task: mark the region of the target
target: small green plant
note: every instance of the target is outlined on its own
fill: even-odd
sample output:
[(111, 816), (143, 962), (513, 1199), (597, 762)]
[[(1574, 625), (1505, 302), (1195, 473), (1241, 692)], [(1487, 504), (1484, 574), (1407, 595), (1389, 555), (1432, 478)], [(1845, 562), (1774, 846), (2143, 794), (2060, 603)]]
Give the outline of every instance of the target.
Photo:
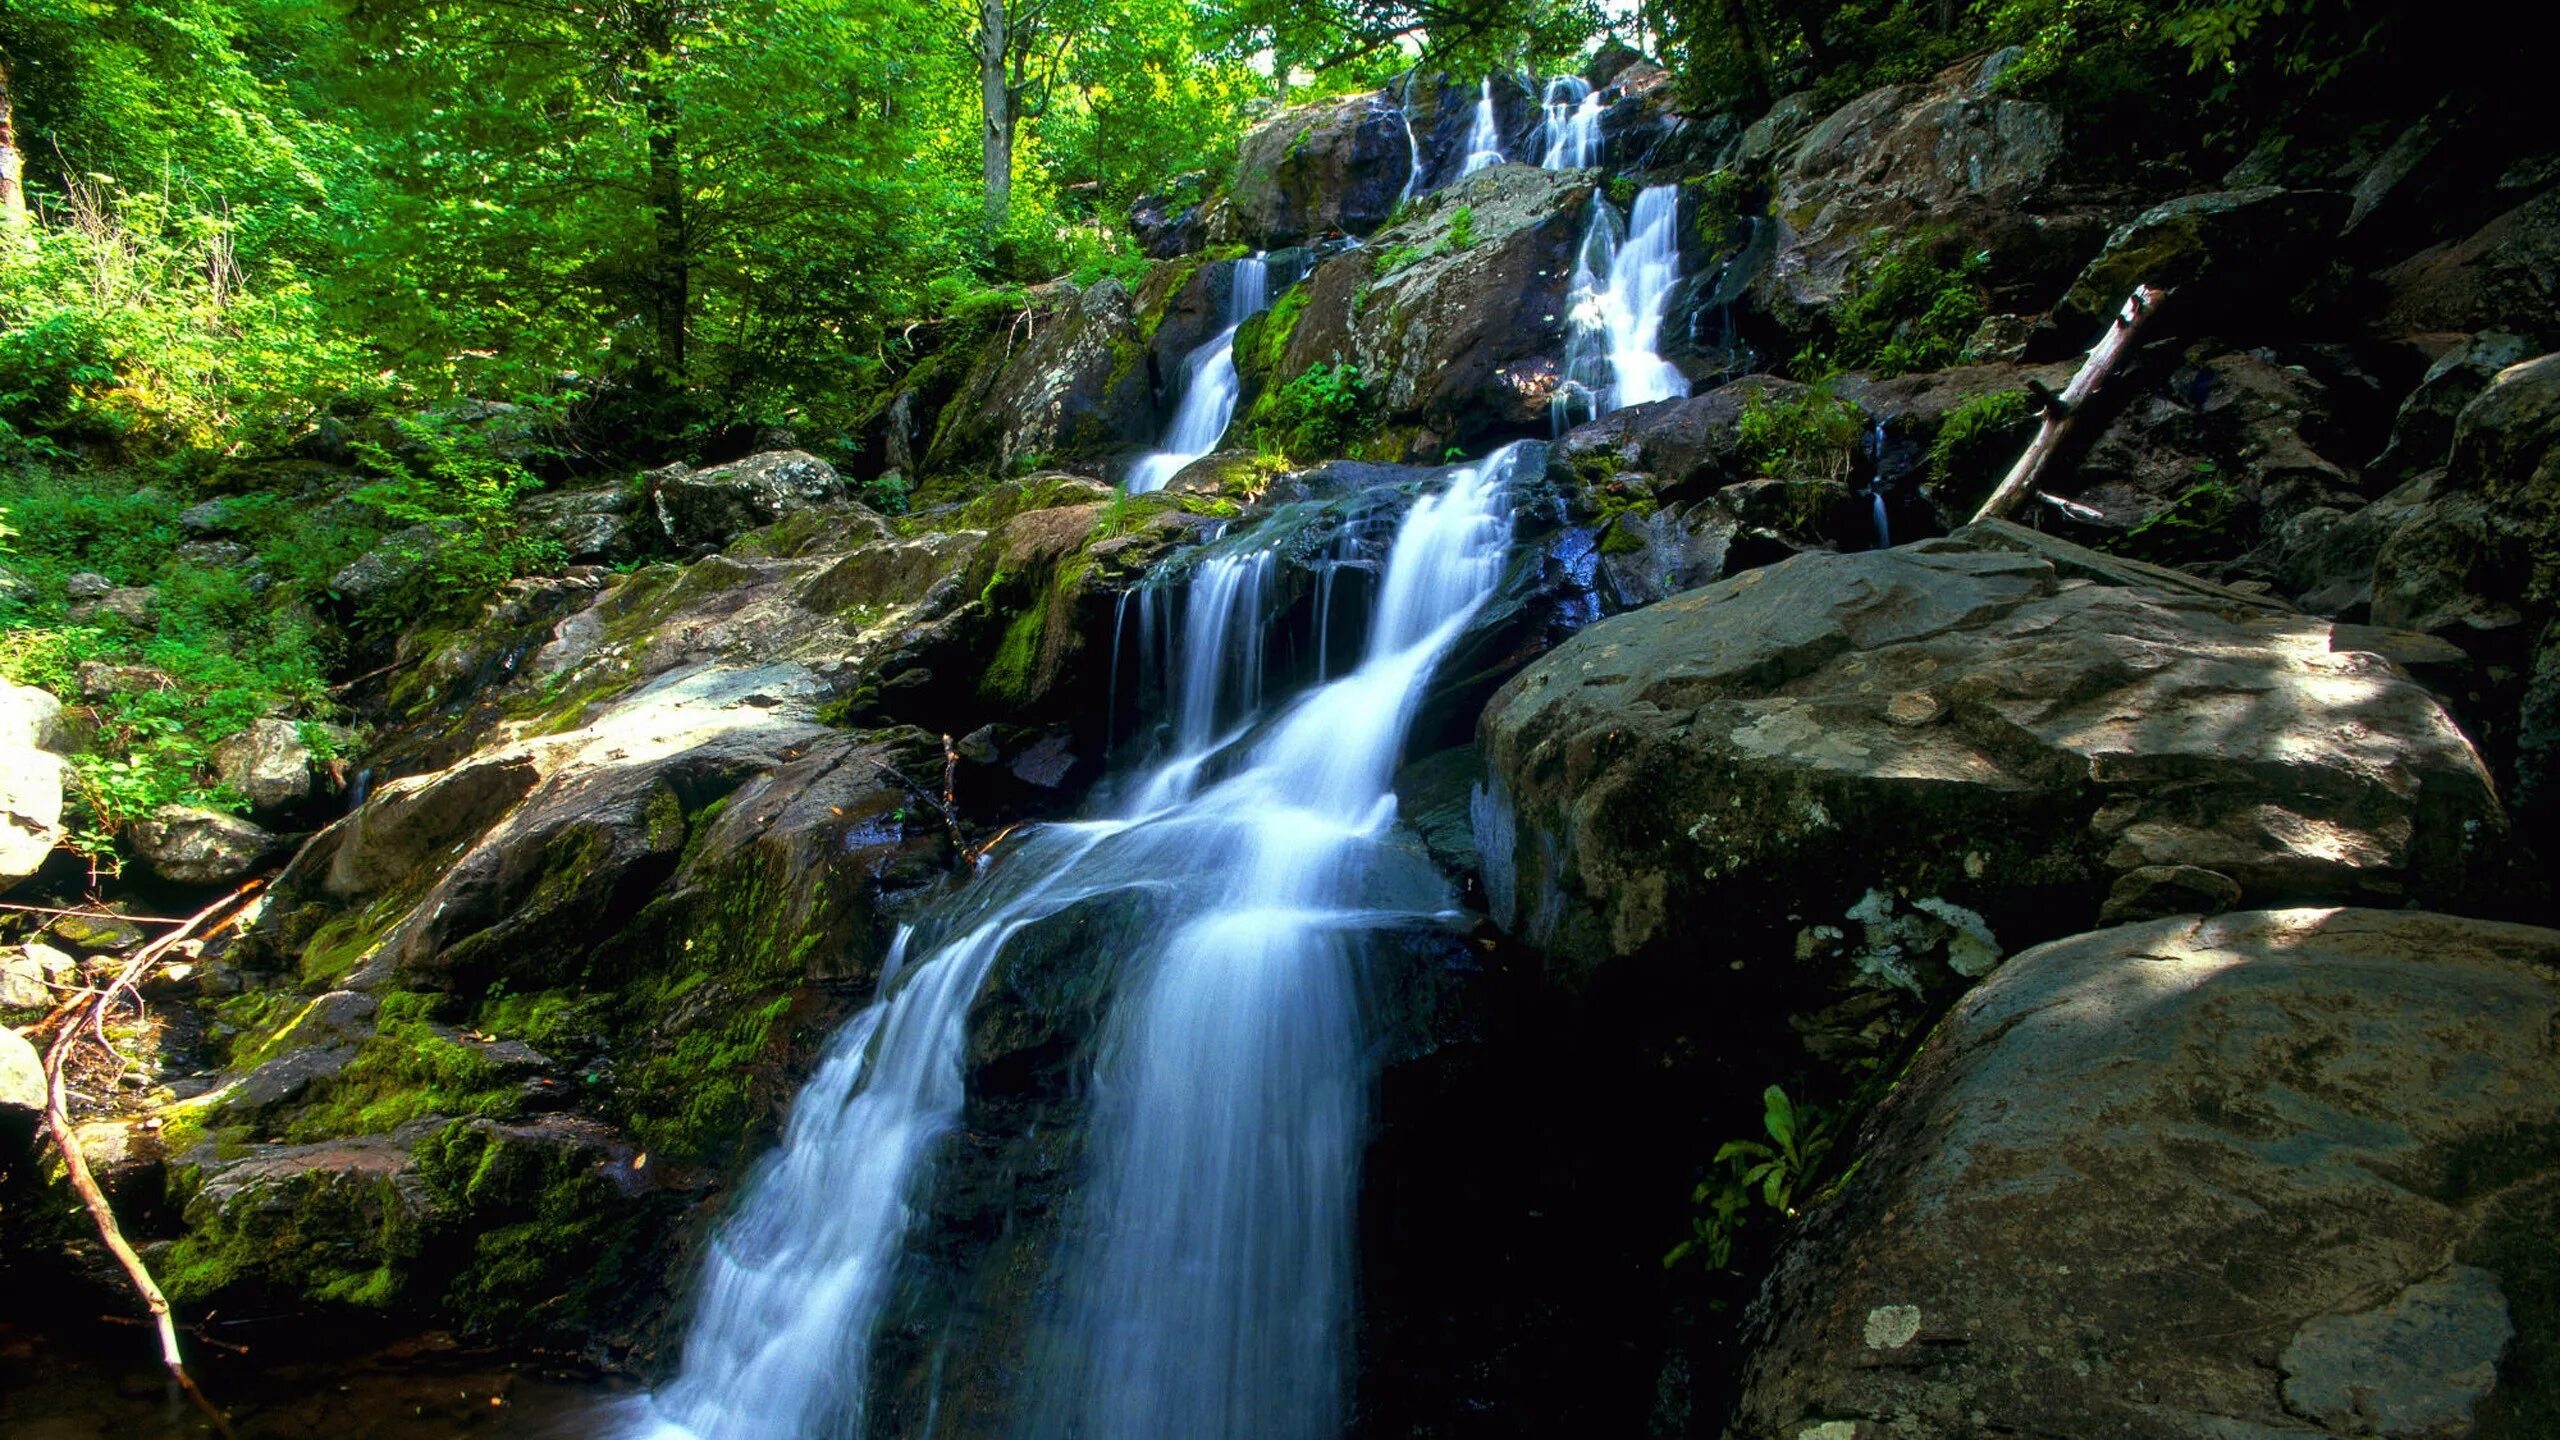
[(1833, 338), (1828, 348), (1810, 346), (1797, 357), (1797, 370), (1808, 375), (1854, 369), (1884, 376), (1945, 367), (1961, 361), (1966, 344), (1988, 311), (1980, 279), (1990, 266), (1988, 252), (1970, 251), (1951, 264), (1934, 259), (1941, 237), (1928, 232), (1873, 246), (1848, 292), (1828, 313)]
[(2217, 551), (2246, 501), (2236, 482), (2211, 460), (2197, 460), (2192, 467), (2193, 481), (2166, 505), (2099, 546), (2110, 552), (2172, 565)]
[(1818, 385), (1775, 396), (1765, 391), (1750, 395), (1737, 421), (1737, 434), (1745, 463), (1757, 474), (1783, 479), (1833, 481), (1845, 478), (1853, 462), (1865, 418), (1856, 405), (1834, 394), (1826, 385)]
[(912, 507), (913, 484), (902, 474), (891, 472), (864, 484), (864, 501), (873, 509), (885, 515), (896, 516), (906, 515)]
[(1372, 385), (1353, 364), (1319, 363), (1256, 402), (1255, 429), (1259, 445), (1267, 452), (1308, 460), (1341, 456), (1367, 432)]
[(1445, 256), (1460, 253), (1472, 247), (1476, 242), (1473, 224), (1473, 214), (1471, 205), (1460, 204), (1451, 211), (1447, 228), (1442, 238), (1432, 249), (1434, 256)]
[(429, 419), (402, 419), (397, 427), (404, 444), (397, 450), (374, 442), (359, 443), (356, 453), (383, 478), (354, 493), (398, 525), (430, 527), (437, 539), (418, 548), (409, 577), (367, 599), (362, 618), (373, 624), (399, 624), (438, 609), (472, 604), (507, 580), (559, 566), (566, 559), (557, 543), (528, 532), (515, 521), (515, 504), (539, 485), (520, 463), (499, 453), (490, 440), (471, 427)]
[(1934, 482), (1963, 492), (1980, 487), (1998, 467), (2007, 464), (2024, 442), (2034, 418), (2031, 402), (2024, 391), (1998, 391), (1971, 397), (1948, 412), (1932, 442), (1928, 463)]
[(1695, 1257), (1712, 1270), (1730, 1265), (1735, 1240), (1755, 1210), (1766, 1210), (1791, 1219), (1797, 1214), (1794, 1201), (1818, 1175), (1834, 1144), (1836, 1121), (1817, 1107), (1795, 1105), (1780, 1086), (1770, 1085), (1764, 1092), (1763, 1139), (1736, 1139), (1718, 1148), (1712, 1163), (1725, 1168), (1724, 1176), (1699, 1183), (1693, 1193), (1692, 1235), (1663, 1256), (1666, 1269)]
[(1372, 275), (1378, 277), (1383, 277), (1412, 264), (1425, 256), (1420, 247), (1409, 244), (1398, 244), (1376, 252), (1372, 261)]

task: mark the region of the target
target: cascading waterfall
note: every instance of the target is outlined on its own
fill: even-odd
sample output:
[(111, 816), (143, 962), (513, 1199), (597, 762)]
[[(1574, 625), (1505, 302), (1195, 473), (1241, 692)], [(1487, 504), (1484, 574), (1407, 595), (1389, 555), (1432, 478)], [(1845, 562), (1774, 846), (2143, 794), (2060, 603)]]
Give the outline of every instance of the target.
[(1241, 390), (1232, 346), (1240, 324), (1269, 305), (1268, 265), (1263, 254), (1234, 261), (1224, 329), (1192, 350), (1182, 364), (1182, 394), (1160, 450), (1141, 459), (1130, 473), (1125, 488), (1134, 494), (1159, 490), (1185, 466), (1214, 450), (1230, 425)]
[(1893, 544), (1884, 491), (1884, 464), (1886, 440), (1885, 422), (1879, 420), (1872, 428), (1870, 438), (1875, 467), (1866, 491), (1869, 496), (1877, 549), (1891, 548)]
[(1481, 83), (1480, 94), (1467, 141), (1467, 152), (1460, 172), (1461, 178), (1507, 160), (1502, 150), (1498, 120), (1489, 77)]
[(1147, 902), (1146, 929), (1122, 954), (1092, 957), (1117, 986), (1098, 1057), (1081, 1226), (1063, 1251), (1019, 1428), (1028, 1436), (1134, 1440), (1324, 1440), (1339, 1429), (1351, 1279), (1353, 1209), (1369, 1079), (1360, 1005), (1362, 933), (1441, 920), (1439, 894), (1378, 895), (1395, 806), (1390, 777), (1431, 671), (1494, 589), (1508, 536), (1503, 499), (1520, 446), (1451, 473), (1443, 490), (1415, 501), (1390, 547), (1363, 659), (1253, 731), (1272, 552), (1235, 550), (1200, 563), (1184, 597), (1168, 757), (1140, 776), (1112, 817), (1027, 829), (992, 867), (897, 945), (878, 1000), (842, 1029), (709, 1257), (681, 1374), (623, 1428), (632, 1440), (789, 1440), (860, 1433), (872, 1340), (935, 1147), (959, 1119), (968, 1007), (1015, 935), (1073, 905), (1120, 893)]
[(1688, 395), (1688, 379), (1658, 354), (1664, 311), (1679, 274), (1676, 186), (1650, 186), (1639, 193), (1630, 220), (1623, 223), (1605, 197), (1594, 197), (1592, 220), (1578, 253), (1571, 295), (1563, 381), (1552, 403), (1558, 432), (1576, 421), (1637, 404)]
[(1545, 151), (1540, 166), (1551, 171), (1596, 166), (1601, 162), (1600, 119), (1605, 108), (1598, 92), (1580, 77), (1567, 75), (1551, 79), (1543, 96)]

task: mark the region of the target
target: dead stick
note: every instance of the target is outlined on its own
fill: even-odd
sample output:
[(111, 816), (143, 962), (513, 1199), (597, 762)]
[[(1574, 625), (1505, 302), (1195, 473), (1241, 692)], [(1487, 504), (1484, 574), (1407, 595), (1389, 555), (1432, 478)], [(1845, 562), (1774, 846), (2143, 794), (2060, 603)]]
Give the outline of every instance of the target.
[(2055, 452), (2087, 400), (2131, 346), (2131, 341), (2140, 324), (2170, 292), (2147, 285), (2138, 285), (2107, 332), (2090, 351), (2084, 363), (2060, 396), (2047, 401), (2040, 430), (2012, 469), (1972, 518), (1975, 523), (2006, 516), (2020, 506), (2032, 489), (2040, 470)]
[[(89, 1168), (71, 1120), (64, 1071), (85, 1027), (76, 1020), (60, 1029), (46, 1055), (47, 1092), (46, 1127), (62, 1157), (68, 1179), (95, 1221), (105, 1245), (118, 1261), (152, 1317), (160, 1339), (163, 1362), (175, 1381), (227, 1440), (234, 1434), (225, 1416), (198, 1387), (184, 1365), (171, 1307), (141, 1258), (124, 1237), (112, 1209)], [(196, 930), (210, 925), (216, 930), (236, 917), (241, 905), (263, 887), (263, 880), (253, 880), (200, 912), (170, 934), (141, 948), (106, 989), (90, 1001), (92, 1022), (103, 1038), (103, 1017), (117, 993), (138, 984), (146, 971)]]

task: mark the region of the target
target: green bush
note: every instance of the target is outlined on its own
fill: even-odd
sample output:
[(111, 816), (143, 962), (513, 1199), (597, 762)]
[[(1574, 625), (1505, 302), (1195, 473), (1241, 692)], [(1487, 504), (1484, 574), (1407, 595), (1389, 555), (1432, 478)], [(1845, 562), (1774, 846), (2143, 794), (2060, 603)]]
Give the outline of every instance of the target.
[(1933, 480), (1959, 496), (1987, 490), (1995, 474), (2012, 462), (2034, 426), (2034, 415), (2030, 399), (2024, 391), (2000, 391), (1971, 397), (1948, 412), (1930, 446), (1929, 467)]
[(1758, 475), (1797, 480), (1839, 480), (1849, 472), (1864, 425), (1863, 412), (1853, 403), (1833, 393), (1827, 386), (1818, 385), (1780, 394), (1761, 391), (1749, 396), (1737, 421), (1737, 434), (1746, 464)]
[(1314, 460), (1342, 456), (1369, 432), (1371, 386), (1355, 365), (1318, 363), (1256, 403), (1256, 436), (1262, 450), (1302, 460)]
[(1447, 228), (1441, 240), (1433, 247), (1432, 254), (1442, 256), (1460, 253), (1472, 247), (1477, 242), (1473, 227), (1473, 214), (1471, 205), (1460, 204), (1451, 211)]
[(1810, 347), (1797, 358), (1797, 370), (1811, 376), (1853, 369), (1882, 376), (1959, 364), (1969, 339), (1989, 310), (1980, 282), (1990, 260), (1986, 252), (1967, 252), (1950, 265), (1934, 258), (1941, 237), (1920, 235), (1872, 248), (1846, 294), (1827, 312), (1831, 344)]

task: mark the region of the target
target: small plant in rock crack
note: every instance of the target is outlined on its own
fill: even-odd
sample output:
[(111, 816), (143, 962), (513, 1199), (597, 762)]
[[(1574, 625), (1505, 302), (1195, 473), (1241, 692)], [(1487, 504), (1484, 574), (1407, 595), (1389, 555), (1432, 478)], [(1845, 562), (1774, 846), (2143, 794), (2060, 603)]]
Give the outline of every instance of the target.
[(1718, 1148), (1713, 1163), (1726, 1168), (1725, 1176), (1701, 1182), (1693, 1193), (1692, 1236), (1664, 1255), (1664, 1266), (1671, 1269), (1694, 1257), (1715, 1271), (1731, 1264), (1735, 1240), (1756, 1207), (1790, 1218), (1797, 1214), (1793, 1201), (1820, 1169), (1836, 1138), (1836, 1119), (1816, 1106), (1796, 1106), (1781, 1087), (1772, 1084), (1764, 1092), (1763, 1128), (1768, 1140), (1736, 1139)]

